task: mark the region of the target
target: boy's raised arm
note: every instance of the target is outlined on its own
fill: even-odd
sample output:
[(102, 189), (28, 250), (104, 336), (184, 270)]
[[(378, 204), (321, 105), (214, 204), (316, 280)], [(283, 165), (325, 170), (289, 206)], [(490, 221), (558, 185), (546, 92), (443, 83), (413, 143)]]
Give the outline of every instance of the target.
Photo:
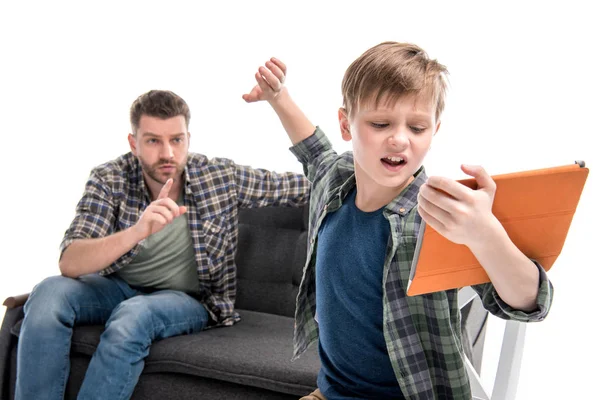
[(316, 128), (292, 99), (287, 89), (284, 85), (287, 69), (284, 63), (273, 57), (256, 71), (255, 77), (257, 84), (249, 93), (242, 96), (246, 102), (267, 101), (275, 111), (279, 118), (290, 139), (294, 145), (311, 136), (314, 132)]

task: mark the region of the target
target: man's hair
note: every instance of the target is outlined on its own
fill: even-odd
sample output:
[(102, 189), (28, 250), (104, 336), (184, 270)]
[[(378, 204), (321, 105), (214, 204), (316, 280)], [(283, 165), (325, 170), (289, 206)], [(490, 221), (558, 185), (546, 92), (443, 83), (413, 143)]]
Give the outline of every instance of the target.
[(436, 122), (441, 115), (444, 108), (448, 73), (446, 67), (434, 60), (430, 59), (425, 51), (414, 44), (393, 42), (383, 42), (367, 50), (350, 65), (346, 71), (342, 83), (343, 104), (349, 118), (358, 106), (373, 102), (376, 107), (383, 98), (392, 105), (402, 96), (412, 94), (430, 97), (435, 108)]
[(186, 128), (189, 127), (189, 123), (191, 116), (189, 108), (187, 104), (181, 97), (170, 91), (158, 90), (152, 90), (136, 98), (130, 109), (130, 120), (134, 136), (139, 128), (140, 118), (144, 115), (165, 119), (175, 117), (180, 115), (184, 116), (186, 124)]

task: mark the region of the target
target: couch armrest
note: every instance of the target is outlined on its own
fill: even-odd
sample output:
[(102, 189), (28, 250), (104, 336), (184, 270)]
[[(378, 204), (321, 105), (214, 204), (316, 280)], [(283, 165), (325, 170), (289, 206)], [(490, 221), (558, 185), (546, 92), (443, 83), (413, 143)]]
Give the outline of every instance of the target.
[(24, 315), (22, 306), (28, 297), (28, 294), (26, 294), (7, 298), (3, 303), (7, 307), (0, 327), (0, 400), (4, 400), (9, 399), (9, 391), (11, 371), (11, 354), (17, 344), (17, 337), (12, 333), (15, 326), (22, 319)]
[(29, 296), (29, 293), (25, 294), (23, 294), (15, 296), (12, 296), (5, 299), (3, 305), (10, 309), (18, 307), (24, 305)]

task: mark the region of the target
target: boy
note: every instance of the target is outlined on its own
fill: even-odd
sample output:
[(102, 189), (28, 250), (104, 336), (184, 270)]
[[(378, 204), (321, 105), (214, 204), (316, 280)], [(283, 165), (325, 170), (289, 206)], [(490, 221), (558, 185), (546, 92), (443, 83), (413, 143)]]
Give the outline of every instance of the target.
[(468, 246), (491, 278), (491, 283), (475, 286), (487, 310), (501, 318), (522, 321), (540, 321), (547, 315), (552, 299), (552, 287), (543, 269), (516, 248), (491, 210), (495, 189), (495, 183), (481, 167), (462, 165), (462, 170), (476, 179), (479, 189), (472, 190), (448, 178), (426, 176), (422, 163), (439, 128), (444, 104), (447, 69), (417, 46), (404, 43), (384, 42), (366, 51), (347, 68), (342, 84), (343, 104), (338, 113), (342, 139), (352, 142), (353, 151), (337, 156), (322, 131), (311, 123), (292, 100), (283, 84), (287, 67), (280, 61), (272, 58), (254, 75), (258, 83), (250, 93), (243, 96), (246, 101), (266, 100), (275, 110), (294, 145), (291, 150), (303, 164), (311, 187), (308, 257), (297, 301), (294, 357), (298, 357), (317, 337), (322, 366), (318, 378), (318, 389), (303, 399), (471, 399), (470, 387), (462, 356), (457, 289), (408, 298), (405, 291), (420, 224), (427, 223), (450, 240)]

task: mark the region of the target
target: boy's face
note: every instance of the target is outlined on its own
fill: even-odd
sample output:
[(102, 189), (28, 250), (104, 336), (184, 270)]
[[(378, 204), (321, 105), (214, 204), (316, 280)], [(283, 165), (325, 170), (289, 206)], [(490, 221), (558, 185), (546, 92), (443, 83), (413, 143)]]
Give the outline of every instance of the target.
[(343, 140), (352, 141), (357, 183), (359, 191), (365, 191), (367, 195), (394, 190), (400, 191), (413, 180), (413, 175), (420, 167), (430, 147), (433, 136), (439, 128), (439, 122), (435, 118), (435, 108), (433, 102), (428, 98), (417, 97), (416, 95), (404, 95), (395, 103), (388, 103), (384, 98), (377, 107), (369, 104), (359, 105), (352, 116), (348, 119), (344, 109), (340, 109), (339, 116)]

